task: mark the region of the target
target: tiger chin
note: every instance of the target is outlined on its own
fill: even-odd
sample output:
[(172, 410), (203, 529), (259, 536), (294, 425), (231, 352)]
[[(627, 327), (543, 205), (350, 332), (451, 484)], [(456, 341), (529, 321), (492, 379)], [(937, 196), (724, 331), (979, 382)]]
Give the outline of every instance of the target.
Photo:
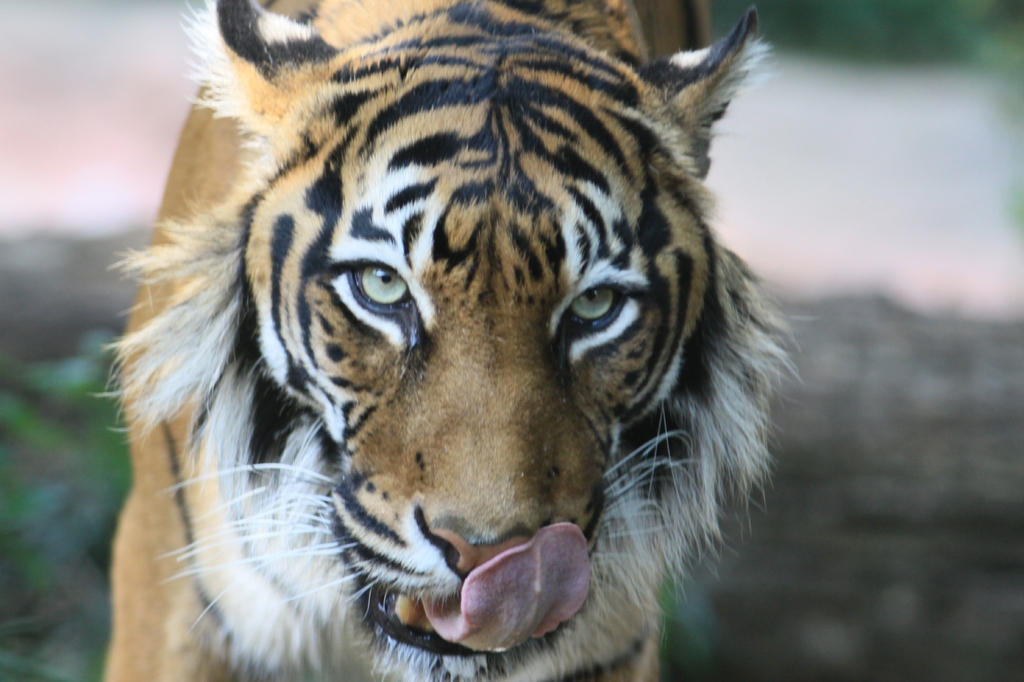
[(218, 0), (198, 12), (191, 25), (203, 86), (175, 159), (154, 244), (129, 260), (143, 286), (126, 335), (118, 344), (122, 398), (131, 437), (135, 483), (120, 522), (113, 555), (114, 629), (105, 678), (109, 681), (342, 679), (467, 680), (657, 680), (661, 582), (716, 536), (722, 504), (744, 496), (767, 473), (768, 402), (785, 359), (782, 321), (754, 278), (711, 230), (712, 198), (704, 185), (713, 126), (763, 53), (753, 9), (715, 46), (647, 63), (631, 5), (606, 0), (333, 0), (274, 3), (275, 14), (248, 0)]

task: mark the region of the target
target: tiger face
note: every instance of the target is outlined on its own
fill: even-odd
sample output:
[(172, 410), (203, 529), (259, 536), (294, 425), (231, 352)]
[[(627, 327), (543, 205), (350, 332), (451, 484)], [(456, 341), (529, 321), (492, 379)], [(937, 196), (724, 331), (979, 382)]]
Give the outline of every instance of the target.
[[(711, 201), (703, 186), (711, 128), (759, 52), (753, 12), (717, 47), (640, 67), (597, 48), (545, 16), (500, 3), (441, 3), (350, 45), (332, 47), (313, 27), (262, 11), (247, 0), (221, 0), (196, 22), (206, 66), (205, 103), (237, 121), (249, 140), (248, 176), (225, 205), (178, 228), (176, 241), (142, 260), (148, 276), (174, 282), (177, 294), (166, 311), (122, 343), (126, 401), (131, 419), (154, 425), (192, 409), (188, 455), (199, 480), (215, 479), (214, 492), (194, 493), (208, 525), (185, 551), (234, 645), (270, 671), (295, 660), (323, 668), (307, 641), (329, 650), (334, 623), (351, 623), (373, 643), (380, 666), (420, 679), (541, 679), (551, 672), (591, 669), (624, 656), (657, 629), (656, 591), (663, 574), (716, 532), (720, 499), (730, 487), (743, 491), (765, 471), (765, 411), (772, 376), (781, 361), (777, 320), (741, 263), (718, 245), (707, 224)], [(257, 624), (249, 616), (252, 599), (279, 600)], [(289, 639), (274, 628), (307, 633)]]

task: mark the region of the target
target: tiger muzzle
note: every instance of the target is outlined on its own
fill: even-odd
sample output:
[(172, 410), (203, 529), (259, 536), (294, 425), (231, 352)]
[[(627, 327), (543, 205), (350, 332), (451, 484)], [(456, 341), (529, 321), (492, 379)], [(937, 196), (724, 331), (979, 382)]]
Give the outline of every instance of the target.
[(503, 551), (469, 572), (464, 581), (458, 600), (424, 600), (423, 605), (426, 618), (433, 630), (445, 640), (476, 650), (499, 651), (518, 645), (530, 637), (543, 636), (577, 613), (586, 599), (590, 582), (590, 567), (586, 540), (579, 527), (571, 523), (559, 523), (541, 528), (528, 542)]

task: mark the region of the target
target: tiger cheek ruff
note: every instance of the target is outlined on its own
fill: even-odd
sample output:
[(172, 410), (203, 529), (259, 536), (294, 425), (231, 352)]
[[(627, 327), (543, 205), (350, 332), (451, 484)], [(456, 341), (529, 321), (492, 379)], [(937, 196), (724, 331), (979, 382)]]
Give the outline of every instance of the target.
[(350, 679), (357, 664), (398, 680), (657, 680), (659, 583), (717, 535), (720, 507), (730, 496), (742, 497), (766, 475), (767, 405), (784, 357), (778, 314), (741, 261), (720, 244), (708, 224), (713, 202), (704, 185), (713, 126), (763, 53), (752, 9), (718, 45), (644, 64), (627, 4), (601, 1), (324, 0), (293, 20), (246, 0), (219, 0), (197, 13), (190, 27), (201, 62), (199, 106), (185, 131), (154, 246), (130, 260), (144, 287), (129, 331), (119, 344), (121, 388), (132, 436), (136, 483), (119, 528), (114, 561), (115, 624), (107, 680), (249, 680)]

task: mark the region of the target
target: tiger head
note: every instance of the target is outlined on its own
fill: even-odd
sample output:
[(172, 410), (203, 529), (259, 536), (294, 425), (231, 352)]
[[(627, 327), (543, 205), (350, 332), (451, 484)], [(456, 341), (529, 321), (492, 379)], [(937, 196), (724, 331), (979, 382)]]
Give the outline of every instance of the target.
[(131, 421), (152, 427), (187, 413), (191, 431), (185, 452), (196, 481), (211, 482), (205, 518), (217, 520), (184, 553), (208, 594), (218, 594), (218, 619), (235, 648), (270, 669), (312, 657), (310, 641), (327, 650), (343, 621), (371, 639), (381, 667), (405, 670), (411, 679), (541, 678), (546, 670), (618, 657), (658, 628), (657, 588), (665, 573), (715, 534), (722, 497), (746, 490), (766, 472), (767, 399), (780, 362), (779, 321), (741, 261), (719, 245), (708, 224), (712, 201), (704, 185), (712, 126), (761, 53), (753, 10), (720, 44), (642, 66), (598, 48), (548, 18), (504, 3), (451, 1), (404, 16), (350, 44), (329, 44), (314, 26), (263, 11), (249, 0), (221, 0), (199, 16), (195, 28), (204, 62), (202, 102), (236, 122), (246, 141), (245, 174), (226, 203), (171, 229), (173, 240), (137, 259), (145, 275), (174, 289), (165, 311), (122, 342), (124, 398)]

